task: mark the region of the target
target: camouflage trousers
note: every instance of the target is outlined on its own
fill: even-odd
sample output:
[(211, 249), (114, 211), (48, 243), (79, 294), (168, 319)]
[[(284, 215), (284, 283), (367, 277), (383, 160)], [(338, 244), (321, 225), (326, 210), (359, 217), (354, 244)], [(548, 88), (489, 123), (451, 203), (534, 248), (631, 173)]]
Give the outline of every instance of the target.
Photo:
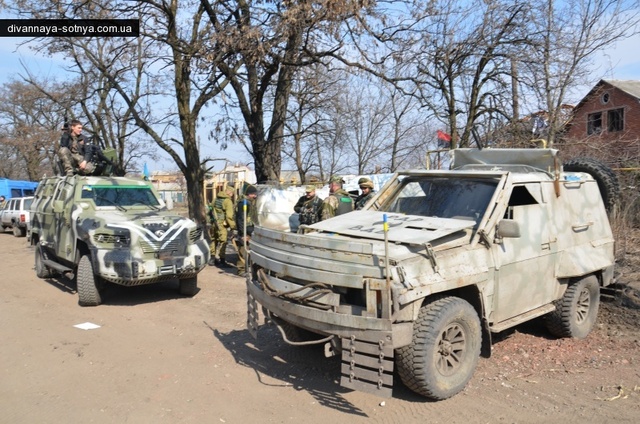
[(210, 252), (212, 258), (226, 260), (226, 250), (228, 239), (228, 231), (226, 227), (218, 225), (214, 223), (211, 227), (211, 231), (210, 233), (211, 237)]
[(235, 242), (237, 247), (238, 257), (236, 264), (237, 272), (240, 276), (244, 274), (246, 265), (245, 260), (245, 256), (248, 252), (249, 248), (249, 241), (246, 242), (247, 249), (245, 249), (245, 244), (242, 238), (238, 238)]
[(95, 165), (91, 162), (87, 162), (83, 171), (78, 168), (80, 163), (84, 161), (84, 157), (77, 153), (72, 153), (67, 147), (63, 147), (59, 150), (58, 154), (63, 166), (65, 174), (68, 176), (74, 175), (76, 168), (78, 173), (88, 175), (92, 174), (95, 170)]

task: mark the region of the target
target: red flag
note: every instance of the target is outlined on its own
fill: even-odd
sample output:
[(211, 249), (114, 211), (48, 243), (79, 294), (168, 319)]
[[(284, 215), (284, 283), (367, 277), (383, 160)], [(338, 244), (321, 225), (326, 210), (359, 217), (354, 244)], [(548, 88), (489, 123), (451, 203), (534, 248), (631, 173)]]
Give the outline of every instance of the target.
[(437, 138), (447, 143), (450, 143), (451, 139), (451, 136), (448, 134), (440, 130), (437, 130)]

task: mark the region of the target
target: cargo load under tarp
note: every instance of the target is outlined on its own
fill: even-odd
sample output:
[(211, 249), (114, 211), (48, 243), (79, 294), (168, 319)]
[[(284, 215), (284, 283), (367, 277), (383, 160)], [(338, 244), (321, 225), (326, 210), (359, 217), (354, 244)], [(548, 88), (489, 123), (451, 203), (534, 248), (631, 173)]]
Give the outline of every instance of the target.
[(527, 166), (550, 173), (554, 173), (556, 168), (560, 166), (558, 154), (558, 150), (554, 149), (485, 149), (481, 150), (475, 149), (456, 149), (451, 150), (452, 162), (451, 169), (469, 169), (475, 165), (494, 165), (498, 166), (503, 165), (511, 167), (519, 165)]

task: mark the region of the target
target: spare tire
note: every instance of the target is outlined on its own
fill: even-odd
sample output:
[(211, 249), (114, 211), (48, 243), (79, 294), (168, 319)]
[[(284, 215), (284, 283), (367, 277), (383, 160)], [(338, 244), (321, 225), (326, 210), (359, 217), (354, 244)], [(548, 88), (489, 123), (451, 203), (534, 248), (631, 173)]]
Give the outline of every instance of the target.
[(563, 170), (571, 172), (582, 172), (590, 174), (597, 183), (607, 212), (611, 212), (620, 199), (620, 185), (616, 175), (611, 168), (596, 159), (585, 157), (579, 157), (567, 161), (563, 163)]

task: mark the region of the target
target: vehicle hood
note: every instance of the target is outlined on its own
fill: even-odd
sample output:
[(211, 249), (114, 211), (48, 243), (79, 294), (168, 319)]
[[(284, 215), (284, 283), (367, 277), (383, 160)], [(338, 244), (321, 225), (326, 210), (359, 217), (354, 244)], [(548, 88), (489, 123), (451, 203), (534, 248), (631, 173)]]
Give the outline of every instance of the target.
[(101, 228), (112, 229), (119, 228), (128, 229), (136, 233), (157, 235), (179, 231), (184, 228), (191, 229), (196, 227), (196, 223), (191, 220), (167, 211), (157, 210), (144, 210), (136, 211), (133, 209), (129, 209), (125, 212), (115, 208), (108, 210), (95, 210), (91, 215), (83, 217), (80, 213), (78, 218), (82, 220), (82, 226), (88, 229), (92, 228), (96, 229)]
[(355, 211), (313, 224), (309, 227), (323, 232), (347, 236), (377, 240), (385, 240), (385, 234), (383, 225), (385, 216), (387, 221), (388, 229), (387, 236), (390, 243), (421, 244), (430, 243), (460, 231), (474, 227), (475, 222), (471, 220), (430, 217), (373, 211)]

